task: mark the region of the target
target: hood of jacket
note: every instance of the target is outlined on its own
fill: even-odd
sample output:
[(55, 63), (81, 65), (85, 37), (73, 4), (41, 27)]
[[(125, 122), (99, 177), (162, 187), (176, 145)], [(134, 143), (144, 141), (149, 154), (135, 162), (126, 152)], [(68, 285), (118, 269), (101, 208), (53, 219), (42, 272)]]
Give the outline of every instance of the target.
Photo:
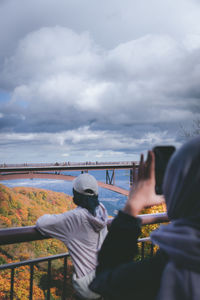
[(167, 213), (171, 223), (167, 225), (163, 225), (157, 230), (151, 234), (152, 241), (168, 254), (170, 259), (180, 265), (195, 270), (200, 271), (200, 189), (200, 136), (199, 136), (190, 140), (186, 143), (177, 151), (173, 155), (168, 165), (164, 179), (163, 188), (167, 209)]
[(163, 225), (157, 230), (151, 233), (151, 240), (156, 244), (168, 255), (170, 260), (176, 264), (182, 267), (200, 273), (200, 230), (196, 228), (183, 224), (177, 221), (175, 221), (167, 225)]
[(193, 217), (200, 215), (200, 135), (190, 140), (186, 143), (178, 150), (174, 153), (169, 163), (164, 177), (163, 190), (167, 207), (167, 211), (169, 219), (172, 220), (184, 218)]
[(108, 218), (107, 210), (106, 209), (102, 203), (100, 203), (97, 207), (95, 211), (96, 212), (96, 216), (94, 216), (90, 213), (88, 211), (88, 221), (96, 232), (98, 232), (102, 230), (103, 228), (107, 226)]

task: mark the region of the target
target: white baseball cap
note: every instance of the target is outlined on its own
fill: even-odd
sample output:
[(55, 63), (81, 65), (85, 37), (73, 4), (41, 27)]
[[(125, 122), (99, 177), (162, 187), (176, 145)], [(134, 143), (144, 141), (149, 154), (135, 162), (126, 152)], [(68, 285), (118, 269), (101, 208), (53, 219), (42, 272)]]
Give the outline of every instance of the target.
[[(98, 195), (98, 187), (97, 180), (91, 175), (87, 173), (84, 173), (80, 175), (75, 179), (74, 178), (73, 185), (73, 189), (79, 193), (85, 195)], [(89, 190), (93, 192), (94, 193), (92, 193), (86, 190)]]

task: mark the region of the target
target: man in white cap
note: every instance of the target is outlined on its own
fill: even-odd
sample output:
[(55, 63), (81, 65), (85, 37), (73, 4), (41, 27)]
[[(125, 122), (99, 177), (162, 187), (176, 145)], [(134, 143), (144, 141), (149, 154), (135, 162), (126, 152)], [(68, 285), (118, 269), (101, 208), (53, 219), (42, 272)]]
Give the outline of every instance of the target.
[(72, 282), (78, 299), (99, 299), (101, 296), (93, 292), (88, 288), (88, 286), (95, 276), (95, 270), (97, 263), (97, 254), (107, 233), (107, 224), (108, 216), (105, 208), (98, 200), (98, 185), (96, 179), (91, 175), (87, 173), (83, 173), (76, 178), (73, 183), (73, 201), (78, 206), (74, 209), (61, 214), (52, 214), (44, 215), (37, 220), (36, 226), (41, 234), (59, 239), (67, 246), (74, 265), (74, 272)]

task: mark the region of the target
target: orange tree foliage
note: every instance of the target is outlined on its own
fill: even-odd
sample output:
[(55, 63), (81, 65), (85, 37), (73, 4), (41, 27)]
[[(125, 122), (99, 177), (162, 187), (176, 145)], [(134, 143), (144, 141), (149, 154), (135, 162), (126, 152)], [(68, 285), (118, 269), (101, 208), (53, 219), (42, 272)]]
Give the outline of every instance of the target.
[[(38, 217), (46, 213), (52, 213), (56, 214), (75, 208), (71, 197), (65, 194), (41, 189), (20, 187), (12, 188), (12, 189), (0, 184), (0, 228), (13, 227), (30, 226), (35, 224)], [(38, 241), (4, 246), (0, 247), (0, 264), (2, 264), (44, 256), (52, 255), (65, 252), (67, 248), (60, 241), (53, 239), (47, 239), (49, 240)], [(14, 299), (20, 299), (18, 300), (28, 299), (29, 295), (29, 279), (30, 277), (29, 266), (17, 268), (14, 282), (15, 292)], [(45, 299), (47, 285), (45, 285), (47, 275), (45, 263), (42, 263), (35, 268), (33, 295), (33, 299)], [(56, 260), (56, 261), (52, 263), (52, 270), (51, 299), (60, 299), (60, 294), (62, 289), (63, 271), (63, 263)], [(10, 283), (10, 270), (0, 272), (0, 299), (4, 300), (9, 299)], [(68, 267), (67, 283), (68, 293), (67, 299), (69, 300), (73, 299), (73, 290), (71, 286), (71, 282), (72, 264), (70, 263)], [(144, 210), (142, 213), (153, 213), (166, 211), (163, 205)], [(155, 229), (158, 225), (150, 225), (142, 228), (142, 237), (148, 236), (151, 231)]]
[[(145, 209), (140, 213), (143, 214), (152, 214), (166, 212), (166, 205), (164, 204), (162, 204), (158, 206), (154, 206), (150, 208)], [(141, 237), (148, 237), (151, 231), (152, 231), (159, 227), (159, 224), (155, 224), (151, 225), (147, 225), (142, 227), (142, 232)]]
[[(152, 214), (166, 212), (166, 205), (164, 204), (158, 206), (154, 206), (150, 208), (145, 209), (140, 213), (143, 214)], [(158, 228), (161, 225), (157, 224), (151, 224), (153, 225), (148, 225), (142, 226), (141, 233), (141, 238), (145, 237), (149, 237), (150, 233), (154, 230)], [(151, 252), (151, 247), (149, 242), (148, 242), (146, 243), (145, 244), (145, 248), (144, 253), (145, 257), (149, 256)], [(141, 243), (139, 243), (138, 245), (139, 253), (141, 250)], [(154, 253), (157, 251), (158, 247), (156, 246), (154, 246)], [(137, 260), (142, 258), (141, 257), (139, 254), (137, 258)]]
[[(0, 184), (0, 228), (15, 227), (28, 226), (35, 225), (37, 218), (46, 213), (50, 213), (57, 214), (75, 208), (71, 197), (65, 194), (41, 189), (20, 187), (10, 188)], [(66, 252), (66, 248), (63, 243), (55, 239), (47, 239), (49, 240), (38, 241), (2, 246), (0, 248), (0, 264), (2, 264), (30, 259), (43, 256), (54, 255), (60, 253)], [(29, 282), (30, 274), (28, 266), (26, 266), (15, 269), (14, 295), (14, 299), (29, 299)], [(45, 299), (45, 295), (44, 291), (41, 287), (41, 280), (46, 274), (46, 269), (42, 264), (35, 267), (35, 271), (33, 291), (33, 299)], [(0, 271), (0, 299), (9, 299), (10, 287), (10, 270)], [(51, 295), (52, 299), (59, 299), (60, 279), (58, 275), (61, 267), (61, 263), (54, 263), (52, 273), (56, 279), (52, 279)]]
[[(29, 299), (29, 281), (30, 275), (28, 266), (22, 266), (24, 267), (17, 268), (15, 271), (14, 292), (14, 299), (18, 299), (20, 300), (25, 299)], [(5, 299), (10, 299), (10, 270), (3, 270), (5, 271), (1, 271), (0, 280), (0, 288), (1, 286), (0, 293), (0, 299), (4, 300)], [(33, 288), (33, 299), (44, 299), (44, 294), (42, 290), (38, 286), (38, 281), (36, 285), (36, 283), (34, 283)], [(37, 269), (35, 266), (35, 271), (37, 271)]]

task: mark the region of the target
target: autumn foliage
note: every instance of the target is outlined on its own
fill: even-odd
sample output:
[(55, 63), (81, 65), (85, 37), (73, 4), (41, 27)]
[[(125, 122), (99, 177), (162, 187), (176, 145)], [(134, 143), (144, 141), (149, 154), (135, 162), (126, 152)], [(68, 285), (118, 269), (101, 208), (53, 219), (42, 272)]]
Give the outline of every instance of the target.
[[(0, 228), (28, 226), (35, 225), (37, 218), (46, 213), (50, 213), (57, 214), (75, 208), (71, 197), (65, 194), (42, 189), (20, 187), (10, 188), (0, 184)], [(63, 243), (55, 239), (46, 239), (46, 240), (2, 246), (0, 248), (0, 264), (10, 263), (20, 261), (62, 253), (66, 252), (67, 250)], [(15, 269), (14, 294), (14, 299), (21, 300), (29, 299), (30, 271), (29, 265)], [(41, 263), (35, 266), (34, 265), (33, 300), (41, 300), (46, 298), (47, 290), (47, 263)], [(61, 299), (63, 276), (63, 259), (52, 261), (51, 297), (51, 300)], [(10, 280), (11, 274), (10, 270), (0, 271), (0, 300), (10, 299)], [(73, 290), (71, 283), (71, 276), (73, 269), (71, 261), (68, 262), (67, 285), (67, 299), (70, 300), (74, 299)], [(142, 213), (153, 213), (162, 212), (166, 210), (165, 206), (162, 205), (150, 208), (143, 211)], [(142, 228), (142, 237), (149, 236), (149, 232), (155, 229), (159, 225), (149, 225)], [(148, 256), (150, 246), (144, 248)], [(140, 254), (137, 259), (141, 259)], [(141, 244), (138, 245), (140, 250)]]
[[(52, 213), (57, 214), (75, 208), (71, 197), (65, 194), (41, 189), (20, 187), (12, 188), (12, 189), (0, 184), (0, 228), (28, 226), (35, 225), (37, 218), (46, 213)], [(0, 248), (0, 264), (22, 261), (39, 257), (42, 257), (66, 252), (67, 250), (63, 243), (55, 239), (47, 239), (49, 240), (38, 241), (2, 246)], [(30, 270), (29, 266), (24, 266), (15, 269), (14, 294), (14, 299), (24, 300), (29, 298)], [(45, 299), (46, 292), (45, 279), (47, 272), (47, 264), (41, 263), (34, 267), (33, 295), (33, 299), (40, 300)], [(63, 279), (62, 271), (63, 265), (63, 260), (56, 260), (56, 263), (52, 263), (52, 274), (51, 299), (61, 299), (61, 283)], [(10, 293), (10, 280), (11, 274), (10, 270), (4, 270), (0, 272), (0, 300), (9, 299)], [(69, 261), (67, 281), (68, 280), (69, 293), (69, 299), (73, 299), (73, 292), (70, 285), (70, 281), (72, 270), (72, 265)]]

